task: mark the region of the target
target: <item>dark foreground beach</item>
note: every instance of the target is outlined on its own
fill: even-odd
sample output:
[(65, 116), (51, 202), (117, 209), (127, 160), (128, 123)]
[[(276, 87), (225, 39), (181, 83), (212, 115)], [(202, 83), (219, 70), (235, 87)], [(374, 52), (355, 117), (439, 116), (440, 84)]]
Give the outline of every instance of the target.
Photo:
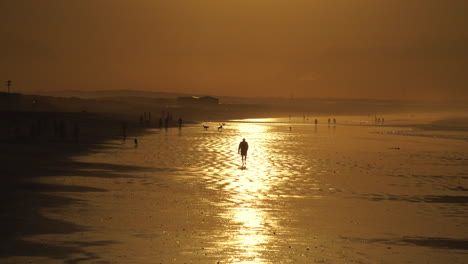
[[(166, 129), (153, 128), (138, 136), (138, 146), (131, 140), (122, 141), (119, 124), (101, 132), (110, 136), (96, 141), (83, 139), (82, 143), (67, 142), (2, 142), (2, 211), (0, 227), (2, 235), (0, 263), (466, 263), (468, 246), (466, 215), (468, 150), (465, 130), (438, 131), (420, 130), (414, 125), (404, 124), (405, 115), (388, 118), (385, 125), (364, 124), (368, 117), (338, 117), (338, 124), (328, 126), (325, 116), (317, 126), (300, 118), (290, 120), (255, 120), (227, 123), (221, 131), (216, 129), (217, 123), (205, 123), (211, 128), (204, 130), (200, 124)], [(247, 167), (242, 169), (237, 151), (238, 142), (245, 137), (250, 145)], [(103, 121), (89, 121), (96, 133)]]
[[(2, 263), (35, 263), (21, 260), (7, 260), (13, 256), (42, 256), (63, 261), (67, 259), (67, 255), (73, 252), (84, 252), (79, 244), (61, 245), (49, 245), (39, 242), (28, 241), (25, 237), (47, 234), (53, 234), (66, 235), (84, 230), (85, 226), (81, 226), (59, 219), (54, 219), (44, 216), (43, 212), (44, 208), (54, 208), (58, 211), (79, 201), (63, 197), (60, 193), (72, 192), (83, 193), (100, 190), (98, 188), (79, 186), (66, 186), (61, 183), (49, 182), (38, 182), (41, 178), (46, 177), (75, 175), (82, 165), (69, 159), (74, 155), (85, 155), (104, 148), (102, 141), (112, 139), (123, 139), (122, 120), (96, 114), (82, 113), (47, 112), (30, 112), (6, 111), (0, 113), (2, 123), (0, 137), (1, 160), (0, 173), (2, 179), (0, 204), (1, 208), (0, 229), (2, 239), (0, 253)], [(134, 123), (128, 123), (127, 134), (136, 137), (144, 130)]]

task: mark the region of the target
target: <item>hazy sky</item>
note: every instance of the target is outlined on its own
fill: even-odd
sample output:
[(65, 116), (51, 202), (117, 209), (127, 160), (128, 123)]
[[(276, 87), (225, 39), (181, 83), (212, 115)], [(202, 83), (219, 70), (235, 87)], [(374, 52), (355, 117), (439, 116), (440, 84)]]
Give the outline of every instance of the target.
[(423, 98), (468, 97), (468, 0), (138, 0), (0, 0), (0, 79), (14, 81), (16, 91), (80, 89), (86, 90), (133, 89), (217, 95), (303, 97)]

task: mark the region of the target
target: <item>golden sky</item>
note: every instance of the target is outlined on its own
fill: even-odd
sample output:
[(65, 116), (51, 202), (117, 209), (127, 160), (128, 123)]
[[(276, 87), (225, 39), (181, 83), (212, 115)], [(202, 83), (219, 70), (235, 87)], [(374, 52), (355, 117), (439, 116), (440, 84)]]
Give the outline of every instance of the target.
[(0, 28), (0, 79), (13, 80), (18, 91), (62, 90), (74, 89), (89, 90), (131, 89), (217, 95), (299, 97), (411, 98), (468, 98), (468, 1), (464, 0), (0, 0), (1, 19)]

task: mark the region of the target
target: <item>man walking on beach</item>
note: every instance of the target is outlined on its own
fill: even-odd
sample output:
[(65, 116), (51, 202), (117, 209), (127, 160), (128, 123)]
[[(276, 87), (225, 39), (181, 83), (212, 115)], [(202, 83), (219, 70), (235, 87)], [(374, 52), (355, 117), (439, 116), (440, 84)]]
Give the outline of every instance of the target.
[(239, 151), (237, 152), (241, 154), (242, 162), (242, 166), (245, 166), (246, 164), (246, 159), (248, 148), (249, 147), (247, 141), (246, 143), (245, 137), (242, 142), (240, 142), (238, 150)]

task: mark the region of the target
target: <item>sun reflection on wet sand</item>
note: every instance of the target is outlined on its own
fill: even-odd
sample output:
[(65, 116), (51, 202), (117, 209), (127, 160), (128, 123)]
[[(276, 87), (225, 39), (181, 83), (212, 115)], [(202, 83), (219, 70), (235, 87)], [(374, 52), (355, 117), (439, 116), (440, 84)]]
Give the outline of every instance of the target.
[[(325, 187), (318, 179), (325, 169), (326, 162), (307, 155), (315, 146), (318, 135), (311, 133), (312, 127), (305, 125), (296, 125), (292, 133), (288, 125), (279, 123), (264, 123), (234, 122), (226, 125), (223, 131), (210, 130), (206, 131), (196, 126), (184, 128), (182, 137), (170, 131), (150, 135), (142, 139), (138, 149), (131, 148), (125, 151), (125, 155), (115, 155), (115, 152), (109, 152), (108, 158), (116, 162), (116, 157), (132, 165), (148, 166), (173, 173), (175, 181), (179, 181), (195, 192), (210, 209), (208, 215), (204, 209), (199, 213), (209, 217), (212, 225), (206, 230), (199, 230), (203, 235), (201, 247), (205, 255), (230, 263), (271, 263), (271, 259), (289, 259), (290, 255), (284, 256), (284, 252), (291, 251), (290, 245), (295, 243), (296, 230), (291, 222), (294, 212), (288, 209), (291, 201), (298, 198), (311, 197), (320, 198)], [(236, 149), (243, 137), (249, 142), (249, 149), (246, 168), (241, 167), (241, 158)], [(187, 248), (184, 254), (199, 255), (199, 251)], [(142, 178), (151, 177), (152, 172), (141, 171)], [(202, 218), (201, 225), (208, 223)], [(99, 157), (101, 163), (110, 162), (103, 160)]]
[[(304, 124), (231, 122), (222, 131), (203, 129), (199, 126), (184, 127), (180, 137), (176, 129), (150, 134), (140, 138), (139, 148), (134, 148), (132, 144), (115, 142), (115, 147), (75, 160), (87, 165), (77, 171), (88, 182), (94, 182), (94, 177), (104, 180), (97, 187), (108, 188), (112, 191), (89, 194), (99, 206), (94, 212), (102, 219), (113, 215), (104, 223), (92, 224), (104, 230), (99, 236), (114, 235), (121, 247), (129, 252), (143, 252), (142, 256), (150, 256), (159, 263), (374, 263), (382, 259), (383, 251), (390, 252), (386, 246), (392, 246), (389, 263), (413, 262), (417, 263), (430, 261), (433, 256), (446, 260), (461, 260), (463, 256), (454, 256), (452, 252), (465, 242), (457, 227), (465, 225), (460, 193), (465, 189), (461, 169), (466, 167), (465, 145), (444, 140), (431, 147), (432, 139), (387, 136), (394, 128), (378, 128), (379, 134), (368, 132), (377, 131), (375, 127), (337, 125), (336, 129), (325, 124)], [(246, 168), (242, 169), (237, 147), (244, 137), (250, 144)], [(441, 253), (431, 254), (440, 242), (453, 241), (454, 248)], [(417, 230), (410, 236), (417, 239), (399, 239), (408, 235), (408, 231)], [(420, 250), (408, 250), (410, 244), (420, 245)], [(415, 257), (408, 258), (403, 254), (416, 251)], [(440, 261), (444, 263), (465, 263), (461, 261)], [(393, 150), (393, 146), (403, 146), (402, 150)], [(101, 168), (101, 173), (92, 173), (93, 169)], [(125, 202), (116, 206), (115, 198)], [(83, 199), (81, 192), (72, 198)], [(112, 219), (119, 219), (104, 229)], [(135, 237), (144, 240), (135, 244)], [(82, 213), (74, 209), (74, 215)], [(137, 221), (129, 220), (137, 215)], [(134, 258), (143, 261), (140, 255)], [(109, 211), (109, 205), (116, 207)]]
[[(284, 210), (284, 202), (288, 199), (302, 198), (306, 195), (310, 195), (314, 188), (318, 188), (316, 180), (311, 174), (319, 174), (316, 161), (306, 159), (306, 156), (296, 154), (303, 153), (304, 147), (300, 145), (303, 138), (298, 139), (298, 135), (290, 132), (287, 126), (283, 124), (240, 122), (242, 123), (230, 123), (228, 128), (222, 133), (217, 133), (198, 141), (196, 148), (202, 150), (209, 146), (209, 155), (202, 157), (202, 174), (199, 167), (193, 167), (193, 175), (203, 178), (204, 183), (202, 187), (215, 192), (218, 198), (212, 202), (219, 209), (217, 216), (224, 220), (223, 228), (219, 229), (220, 233), (213, 240), (212, 251), (213, 255), (230, 256), (228, 263), (265, 263), (284, 248), (285, 244), (282, 239), (293, 230), (284, 226), (290, 212)], [(237, 151), (237, 146), (244, 137), (249, 144), (249, 148), (246, 167), (241, 167), (241, 158)], [(297, 127), (298, 132), (306, 127)]]
[(228, 241), (222, 242), (220, 246), (229, 247), (229, 251), (233, 250), (236, 255), (230, 260), (234, 263), (263, 263), (262, 253), (267, 247), (271, 238), (271, 228), (276, 225), (274, 219), (270, 216), (264, 203), (274, 182), (271, 181), (269, 169), (272, 165), (265, 155), (257, 155), (254, 153), (269, 153), (270, 144), (268, 143), (270, 135), (268, 126), (248, 123), (242, 123), (237, 126), (239, 134), (247, 139), (250, 147), (247, 162), (247, 168), (234, 170), (230, 167), (219, 173), (228, 179), (223, 189), (228, 190), (229, 196), (225, 198), (234, 204), (225, 212), (220, 215), (227, 219), (235, 229), (228, 228), (227, 233)]

